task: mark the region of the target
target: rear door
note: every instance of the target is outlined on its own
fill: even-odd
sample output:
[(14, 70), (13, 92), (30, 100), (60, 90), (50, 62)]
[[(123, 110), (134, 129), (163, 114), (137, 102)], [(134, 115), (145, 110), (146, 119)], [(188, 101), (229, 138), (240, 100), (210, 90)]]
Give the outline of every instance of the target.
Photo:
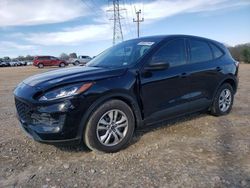
[(50, 66), (51, 65), (50, 61), (50, 57), (48, 56), (43, 56), (45, 57), (41, 57), (41, 62), (46, 66)]
[(165, 117), (169, 117), (184, 113), (187, 111), (187, 100), (185, 97), (190, 91), (190, 83), (188, 77), (186, 77), (187, 73), (187, 54), (185, 44), (185, 39), (180, 38), (169, 41), (167, 41), (159, 50), (155, 52), (149, 60), (144, 66), (145, 68), (150, 61), (161, 62), (161, 61), (169, 63), (169, 68), (165, 70), (151, 71), (144, 69), (142, 70), (140, 75), (141, 85), (141, 96), (143, 104), (144, 114), (146, 118), (146, 121), (156, 121)]
[[(222, 75), (220, 66), (219, 61), (217, 61), (215, 57), (215, 53), (213, 53), (213, 47), (217, 48), (216, 46), (212, 46), (210, 42), (205, 40), (193, 38), (188, 39), (189, 49), (188, 47), (189, 60), (188, 64), (189, 64), (191, 68), (189, 72), (190, 72), (189, 79), (190, 77), (190, 85), (192, 92), (189, 98), (195, 108), (203, 108), (209, 105), (212, 99), (215, 90), (219, 83), (220, 79)], [(223, 55), (219, 49), (217, 56)]]
[(58, 66), (59, 64), (59, 60), (56, 58), (51, 56), (50, 59), (50, 64), (53, 66)]

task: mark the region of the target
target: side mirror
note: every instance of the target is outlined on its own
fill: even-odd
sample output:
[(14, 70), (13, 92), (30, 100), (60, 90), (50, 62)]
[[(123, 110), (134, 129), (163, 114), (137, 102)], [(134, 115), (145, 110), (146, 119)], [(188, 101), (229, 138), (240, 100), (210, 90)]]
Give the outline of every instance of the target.
[(145, 67), (145, 70), (151, 71), (164, 70), (169, 68), (169, 63), (161, 61), (157, 62), (152, 61), (148, 64), (149, 65)]

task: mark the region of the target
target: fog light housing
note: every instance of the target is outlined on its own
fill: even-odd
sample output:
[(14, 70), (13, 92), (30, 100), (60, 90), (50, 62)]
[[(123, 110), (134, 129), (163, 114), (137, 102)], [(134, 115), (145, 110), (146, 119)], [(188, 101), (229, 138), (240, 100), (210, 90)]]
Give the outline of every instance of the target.
[(32, 123), (31, 121), (32, 126), (36, 127), (37, 131), (40, 132), (57, 132), (61, 131), (62, 128), (65, 120), (66, 115), (62, 114), (57, 114), (39, 113), (34, 113), (31, 115)]

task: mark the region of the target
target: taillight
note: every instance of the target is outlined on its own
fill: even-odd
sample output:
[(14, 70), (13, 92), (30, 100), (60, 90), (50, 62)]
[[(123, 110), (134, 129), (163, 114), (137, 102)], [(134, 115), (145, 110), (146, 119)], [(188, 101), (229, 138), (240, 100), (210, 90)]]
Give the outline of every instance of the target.
[(237, 67), (239, 67), (239, 63), (240, 62), (236, 61), (234, 62)]

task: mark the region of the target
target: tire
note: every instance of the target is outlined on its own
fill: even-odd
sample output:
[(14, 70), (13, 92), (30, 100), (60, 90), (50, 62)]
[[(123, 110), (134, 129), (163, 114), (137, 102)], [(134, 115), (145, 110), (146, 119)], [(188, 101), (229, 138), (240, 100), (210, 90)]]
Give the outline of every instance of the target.
[(41, 63), (39, 63), (38, 66), (38, 68), (44, 68), (44, 65)]
[(60, 62), (59, 67), (65, 67), (65, 63), (61, 63)]
[(75, 61), (74, 64), (76, 66), (80, 64), (80, 62), (79, 61)]
[(220, 116), (228, 114), (231, 110), (233, 105), (234, 99), (234, 93), (233, 89), (231, 85), (227, 83), (225, 83), (219, 88), (216, 94), (213, 102), (211, 108), (211, 114), (216, 116)]
[[(88, 148), (92, 150), (105, 152), (110, 153), (116, 152), (126, 147), (129, 143), (132, 138), (134, 132), (135, 126), (135, 119), (133, 113), (131, 109), (125, 102), (118, 100), (111, 100), (106, 102), (97, 108), (91, 115), (87, 123), (85, 130), (83, 139)], [(113, 123), (110, 123), (112, 119), (114, 119)]]

